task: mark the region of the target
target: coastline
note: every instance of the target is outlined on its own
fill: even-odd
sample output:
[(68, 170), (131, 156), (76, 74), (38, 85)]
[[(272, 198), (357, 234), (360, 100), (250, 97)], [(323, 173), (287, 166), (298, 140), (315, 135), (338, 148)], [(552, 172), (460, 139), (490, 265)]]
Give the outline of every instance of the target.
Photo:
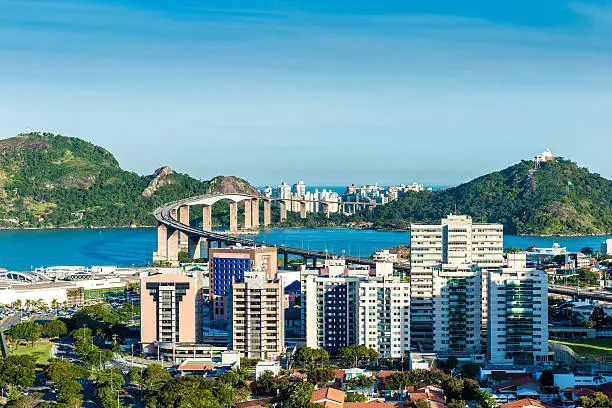
[[(155, 229), (156, 225), (125, 225), (123, 226), (58, 226), (36, 227), (0, 227), (0, 231), (11, 231), (30, 230), (34, 231), (41, 230), (59, 230), (82, 229)], [(276, 228), (281, 229), (335, 229), (358, 230), (369, 230), (379, 232), (410, 232), (410, 228), (388, 228), (366, 227), (357, 227), (346, 225), (336, 225), (316, 226), (298, 225), (294, 226), (280, 225), (273, 225), (264, 228), (260, 228), (259, 231), (263, 231)], [(612, 236), (612, 232), (607, 233), (587, 234), (539, 234), (535, 233), (531, 234), (508, 233), (504, 230), (504, 235), (511, 235), (523, 237), (544, 238), (570, 238), (593, 237), (601, 237)], [(250, 233), (254, 232), (251, 229)]]
[(4, 230), (11, 231), (15, 231), (30, 230), (34, 231), (41, 230), (58, 230), (81, 229), (129, 229), (152, 228), (156, 228), (156, 226), (138, 225), (132, 225), (128, 226), (61, 226), (39, 227), (0, 227), (0, 231)]

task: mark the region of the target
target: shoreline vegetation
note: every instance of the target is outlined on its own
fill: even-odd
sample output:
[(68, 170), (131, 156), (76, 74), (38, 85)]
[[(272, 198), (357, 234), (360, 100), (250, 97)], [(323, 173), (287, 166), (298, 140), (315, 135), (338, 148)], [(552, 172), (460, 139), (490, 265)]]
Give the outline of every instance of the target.
[[(46, 133), (28, 133), (0, 141), (0, 230), (30, 229), (107, 228), (155, 228), (153, 212), (160, 205), (187, 197), (213, 193), (233, 193), (258, 194), (257, 190), (244, 180), (231, 176), (220, 176), (207, 180), (199, 180), (163, 166), (150, 175), (141, 175), (122, 169), (111, 152), (81, 139)], [(526, 160), (502, 170), (490, 173), (455, 187), (435, 191), (407, 192), (389, 203), (348, 216), (334, 213), (328, 219), (323, 213), (309, 213), (306, 219), (301, 219), (293, 213), (275, 228), (343, 228), (398, 232), (407, 232), (411, 223), (436, 224), (446, 215), (455, 212), (468, 215), (477, 223), (487, 222), (503, 224), (506, 234), (537, 237), (571, 237), (604, 236), (612, 234), (612, 181), (593, 173), (564, 158), (557, 157), (550, 161), (537, 164), (532, 160)], [(213, 205), (213, 225), (229, 225), (229, 207), (221, 201)], [(198, 225), (202, 220), (192, 216), (191, 225)], [(273, 219), (278, 219), (279, 209), (273, 206)], [(202, 214), (195, 207), (191, 215)]]

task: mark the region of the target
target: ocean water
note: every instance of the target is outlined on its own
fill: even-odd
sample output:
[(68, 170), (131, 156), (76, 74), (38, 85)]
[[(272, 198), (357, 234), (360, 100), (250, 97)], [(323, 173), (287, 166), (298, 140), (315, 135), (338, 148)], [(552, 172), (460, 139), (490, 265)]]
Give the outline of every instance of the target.
[[(151, 261), (152, 253), (156, 248), (156, 229), (139, 228), (137, 229), (62, 229), (40, 230), (0, 230), (0, 267), (23, 271), (42, 266), (63, 265), (90, 265), (145, 266)], [(327, 250), (333, 253), (367, 257), (378, 249), (409, 244), (410, 236), (409, 232), (397, 232), (325, 228), (321, 229), (298, 228), (294, 229), (282, 229), (274, 228), (246, 237), (264, 242), (270, 245), (281, 245), (322, 251)], [(504, 246), (523, 248), (533, 245), (541, 247), (550, 247), (555, 242), (571, 251), (578, 251), (586, 246), (597, 250), (607, 237), (598, 236), (576, 237), (530, 237), (506, 235), (504, 239)]]

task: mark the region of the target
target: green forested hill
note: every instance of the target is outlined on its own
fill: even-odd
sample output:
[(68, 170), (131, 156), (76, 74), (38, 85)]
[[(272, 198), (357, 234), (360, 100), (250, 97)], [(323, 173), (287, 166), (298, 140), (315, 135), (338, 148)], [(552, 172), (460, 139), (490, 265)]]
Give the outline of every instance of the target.
[(174, 200), (230, 187), (243, 191), (253, 192), (252, 187), (242, 180), (231, 177), (218, 177), (210, 181), (200, 181), (185, 175), (176, 173), (166, 167), (159, 169), (155, 175), (143, 176), (123, 170), (111, 153), (100, 147), (79, 139), (50, 134), (31, 133), (0, 141), (0, 227), (104, 226), (154, 225), (152, 211), (160, 204)]
[(592, 173), (570, 161), (559, 158), (543, 164), (536, 171), (533, 161), (524, 161), (501, 171), (488, 174), (456, 187), (442, 191), (414, 193), (407, 193), (395, 201), (369, 212), (365, 211), (358, 215), (365, 220), (374, 222), (377, 227), (405, 227), (411, 222), (437, 222), (446, 215), (455, 211), (472, 216), (475, 221), (504, 223), (506, 233), (551, 235), (556, 234), (603, 234), (612, 232), (612, 181)]

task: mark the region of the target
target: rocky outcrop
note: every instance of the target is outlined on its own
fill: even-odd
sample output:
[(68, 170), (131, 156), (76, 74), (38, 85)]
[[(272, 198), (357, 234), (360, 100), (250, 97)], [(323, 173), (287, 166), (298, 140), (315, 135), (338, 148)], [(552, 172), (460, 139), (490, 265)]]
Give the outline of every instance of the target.
[(259, 192), (246, 181), (237, 177), (233, 176), (219, 176), (211, 179), (211, 193), (232, 194), (236, 194), (259, 195)]
[(149, 183), (146, 187), (141, 194), (145, 198), (149, 198), (154, 195), (158, 188), (162, 187), (166, 185), (172, 184), (172, 180), (169, 179), (168, 176), (174, 174), (173, 170), (167, 166), (163, 166), (155, 171), (153, 179)]

